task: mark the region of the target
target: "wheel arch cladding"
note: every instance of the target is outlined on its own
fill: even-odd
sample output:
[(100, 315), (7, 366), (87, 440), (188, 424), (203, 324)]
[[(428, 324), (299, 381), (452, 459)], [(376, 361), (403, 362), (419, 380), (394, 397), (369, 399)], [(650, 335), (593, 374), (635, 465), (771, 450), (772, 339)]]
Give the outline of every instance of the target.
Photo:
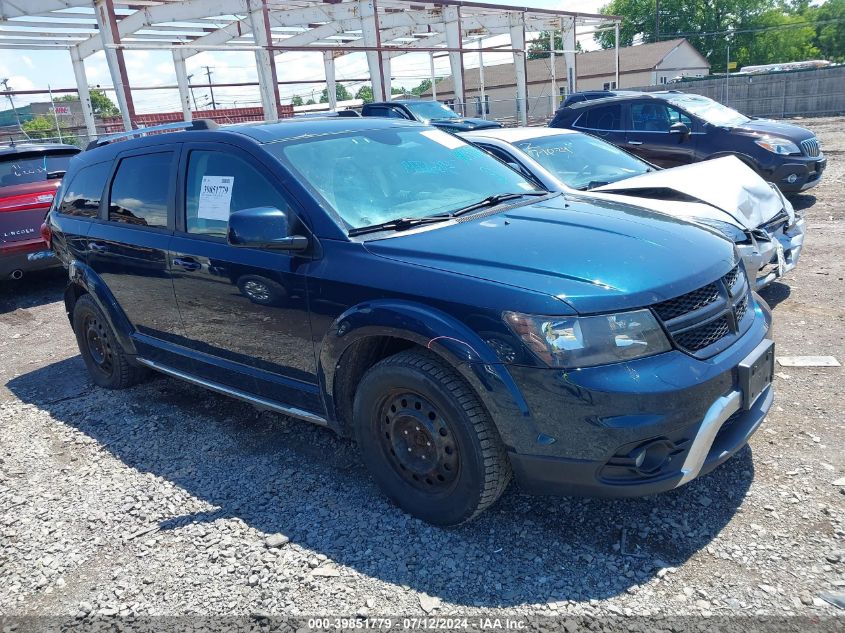
[(73, 261), (69, 267), (70, 283), (65, 292), (65, 303), (71, 322), (73, 317), (73, 308), (78, 298), (84, 294), (89, 294), (103, 313), (117, 340), (126, 354), (135, 355), (137, 351), (131, 337), (134, 328), (103, 280), (92, 268), (79, 261)]
[[(350, 428), (352, 404), (357, 386), (366, 371), (382, 359), (412, 347), (427, 349), (442, 358), (468, 382), (496, 424), (502, 420), (529, 416), (528, 406), (513, 378), (491, 348), (470, 328), (442, 311), (414, 302), (398, 300), (379, 300), (359, 304), (347, 310), (336, 319), (325, 336), (320, 351), (318, 375), (329, 415), (343, 435), (348, 435)], [(506, 443), (508, 434), (503, 428), (499, 431)]]

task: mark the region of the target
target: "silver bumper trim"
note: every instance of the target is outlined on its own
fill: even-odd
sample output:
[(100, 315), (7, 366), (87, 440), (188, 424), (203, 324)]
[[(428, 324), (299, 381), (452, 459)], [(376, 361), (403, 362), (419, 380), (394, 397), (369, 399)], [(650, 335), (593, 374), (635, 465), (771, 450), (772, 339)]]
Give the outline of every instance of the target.
[(681, 469), (683, 476), (677, 484), (678, 487), (697, 477), (703, 466), (717, 434), (726, 420), (740, 408), (742, 401), (742, 393), (737, 389), (716, 400), (707, 411), (687, 454)]

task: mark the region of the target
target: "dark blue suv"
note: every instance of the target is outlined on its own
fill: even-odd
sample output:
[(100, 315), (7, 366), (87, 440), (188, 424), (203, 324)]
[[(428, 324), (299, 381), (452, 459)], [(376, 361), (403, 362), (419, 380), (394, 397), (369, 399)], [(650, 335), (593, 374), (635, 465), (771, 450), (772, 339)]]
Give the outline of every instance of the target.
[(672, 489), (717, 466), (747, 443), (771, 406), (773, 357), (768, 309), (752, 293), (731, 243), (706, 229), (632, 206), (596, 203), (542, 191), (488, 154), (434, 127), (384, 119), (335, 118), (216, 129), (194, 129), (103, 144), (74, 157), (44, 230), (70, 274), (65, 306), (93, 382), (108, 389), (131, 386), (150, 368), (269, 409), (320, 424), (357, 440), (364, 461), (386, 494), (408, 512), (434, 524), (455, 524), (471, 519), (498, 499), (513, 475), (525, 488), (539, 492), (638, 496)]

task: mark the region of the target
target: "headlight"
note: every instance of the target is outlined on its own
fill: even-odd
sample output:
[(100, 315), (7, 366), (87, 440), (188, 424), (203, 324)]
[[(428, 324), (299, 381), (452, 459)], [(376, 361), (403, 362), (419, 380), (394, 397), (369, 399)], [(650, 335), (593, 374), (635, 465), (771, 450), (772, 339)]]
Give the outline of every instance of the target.
[(708, 218), (691, 218), (695, 222), (717, 230), (733, 242), (738, 244), (747, 242), (749, 238), (745, 231), (727, 222)]
[(755, 143), (759, 146), (769, 151), (780, 155), (801, 154), (801, 151), (796, 144), (786, 139), (779, 138), (775, 137), (765, 136), (755, 140)]
[(527, 347), (549, 366), (571, 368), (593, 366), (629, 360), (668, 351), (671, 347), (660, 326), (650, 310), (644, 309), (629, 312), (585, 317), (553, 317), (528, 315), (515, 312), (504, 312), (503, 318), (512, 331), (525, 343)]

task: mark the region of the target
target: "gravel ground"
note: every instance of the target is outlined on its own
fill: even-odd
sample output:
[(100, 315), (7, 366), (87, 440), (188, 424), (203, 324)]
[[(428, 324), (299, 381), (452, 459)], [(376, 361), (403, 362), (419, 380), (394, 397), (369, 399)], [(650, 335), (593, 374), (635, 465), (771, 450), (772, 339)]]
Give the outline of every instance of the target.
[[(184, 615), (189, 614), (358, 615), (493, 614), (501, 616), (552, 615), (801, 615), (842, 617), (845, 612), (819, 598), (825, 592), (845, 592), (845, 448), (842, 368), (777, 368), (775, 407), (749, 447), (711, 474), (673, 492), (643, 499), (617, 500), (530, 497), (512, 486), (497, 504), (471, 525), (444, 531), (409, 518), (383, 500), (359, 461), (354, 445), (320, 428), (263, 412), (163, 376), (121, 393), (94, 388), (87, 378), (60, 301), (63, 278), (57, 273), (0, 288), (0, 615)], [(807, 213), (809, 237), (799, 268), (764, 293), (774, 308), (778, 355), (832, 355), (845, 362), (845, 266), (841, 254), (845, 238), (845, 133), (842, 118), (803, 121), (819, 133), (831, 163), (821, 185), (794, 202)]]

